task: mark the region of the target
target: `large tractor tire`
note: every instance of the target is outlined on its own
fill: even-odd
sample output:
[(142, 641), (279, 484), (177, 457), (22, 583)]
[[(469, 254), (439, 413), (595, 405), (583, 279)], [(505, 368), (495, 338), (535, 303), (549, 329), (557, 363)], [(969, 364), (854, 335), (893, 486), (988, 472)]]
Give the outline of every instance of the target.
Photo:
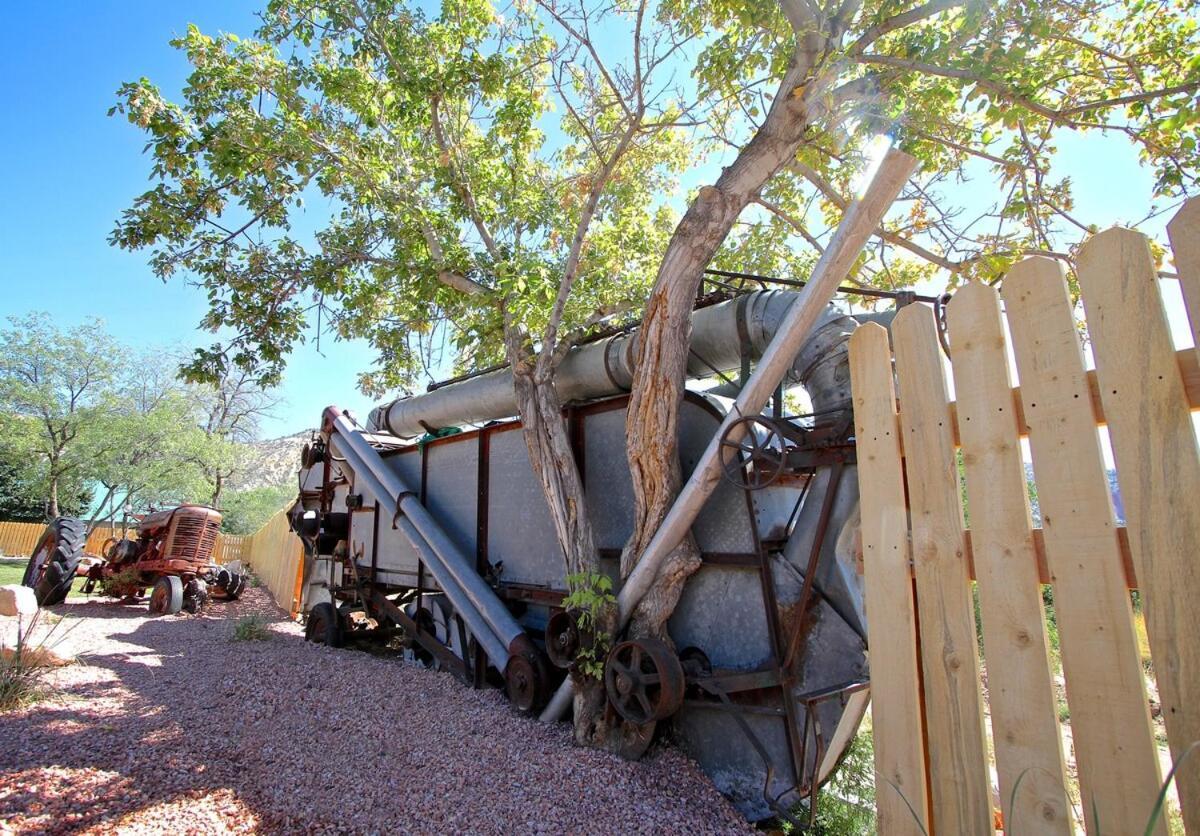
[(149, 608), (152, 613), (159, 615), (176, 614), (182, 609), (184, 602), (184, 590), (181, 578), (171, 575), (164, 575), (157, 580), (153, 588), (149, 602)]
[(60, 517), (49, 523), (34, 549), (26, 568), (22, 583), (34, 590), (39, 606), (51, 606), (62, 603), (71, 589), (77, 568), (82, 557), (87, 535), (87, 527), (83, 520)]

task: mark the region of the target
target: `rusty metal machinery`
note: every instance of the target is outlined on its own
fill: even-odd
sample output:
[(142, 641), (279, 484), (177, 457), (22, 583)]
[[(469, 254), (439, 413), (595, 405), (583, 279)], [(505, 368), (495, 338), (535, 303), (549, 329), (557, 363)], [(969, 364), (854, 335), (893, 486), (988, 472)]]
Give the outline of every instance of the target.
[[(82, 521), (61, 518), (52, 522), (35, 548), (26, 572), (25, 584), (39, 591), (39, 603), (56, 603), (64, 598), (76, 574), (85, 578), (83, 592), (92, 593), (98, 586), (118, 597), (141, 598), (150, 589), (148, 607), (155, 614), (171, 614), (184, 610), (197, 613), (213, 595), (231, 600), (239, 597), (247, 582), (239, 567), (218, 565), (212, 560), (220, 529), (221, 513), (212, 508), (188, 504), (136, 517), (136, 537), (110, 538), (101, 548), (102, 557), (83, 554), (86, 526)], [(63, 578), (54, 596), (40, 594), (50, 576)]]
[[(794, 360), (768, 413), (743, 418), (745, 435), (723, 447), (725, 474), (691, 529), (703, 558), (667, 624), (668, 642), (618, 635), (604, 662), (603, 678), (610, 709), (647, 742), (658, 728), (693, 757), (750, 820), (785, 815), (832, 773), (866, 709), (868, 677), (862, 588), (852, 547), (858, 506), (846, 341), (859, 322), (830, 306)], [(565, 605), (566, 571), (537, 477), (531, 468), (505, 371), (465, 379), (375, 409), (367, 426), (330, 407), (300, 466), (300, 495), (290, 519), (306, 546), (302, 599), (313, 640), (332, 643), (354, 638), (403, 637), (416, 657), (477, 686), (500, 685), (520, 710), (535, 712), (593, 641)], [(560, 369), (558, 384), (603, 568), (620, 591), (619, 555), (633, 527), (633, 490), (623, 446), (635, 331), (575, 348)], [(773, 336), (795, 293), (752, 292), (697, 310), (693, 328), (691, 376), (719, 382), (707, 392), (688, 391), (680, 409), (678, 450), (685, 479), (721, 425), (732, 393)], [(795, 386), (810, 403), (804, 415), (785, 415), (783, 394)]]

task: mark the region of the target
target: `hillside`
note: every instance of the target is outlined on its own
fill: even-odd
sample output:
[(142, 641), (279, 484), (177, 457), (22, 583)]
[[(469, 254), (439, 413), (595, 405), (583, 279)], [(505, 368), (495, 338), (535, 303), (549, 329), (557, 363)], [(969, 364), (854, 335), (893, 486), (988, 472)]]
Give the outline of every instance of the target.
[(227, 486), (230, 491), (238, 491), (295, 484), (296, 474), (299, 467), (300, 451), (311, 437), (312, 431), (306, 430), (295, 434), (273, 439), (254, 442), (247, 445), (248, 450), (246, 462), (228, 481)]

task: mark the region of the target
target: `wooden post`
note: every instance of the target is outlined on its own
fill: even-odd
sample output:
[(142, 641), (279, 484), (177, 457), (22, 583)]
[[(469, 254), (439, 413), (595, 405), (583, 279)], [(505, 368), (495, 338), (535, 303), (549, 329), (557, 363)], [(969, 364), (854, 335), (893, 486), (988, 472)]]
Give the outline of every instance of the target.
[(1196, 353), (1200, 356), (1200, 196), (1188, 199), (1166, 226), (1173, 252), (1175, 265), (1186, 309), (1188, 315)]
[(867, 606), (878, 831), (883, 836), (929, 833), (928, 789), (926, 784), (915, 616), (909, 569), (908, 522), (888, 331), (871, 322), (859, 328), (848, 341), (859, 467), (869, 476), (860, 482), (865, 601)]
[[(1078, 273), (1125, 511), (1131, 551), (1140, 588), (1161, 703), (1172, 754), (1177, 762), (1192, 743), (1200, 740), (1200, 542), (1200, 454), (1147, 239), (1135, 231), (1115, 227), (1093, 237), (1078, 252)], [(1200, 759), (1194, 759), (1175, 774), (1187, 832), (1200, 834)], [(1185, 265), (1200, 244), (1193, 235), (1179, 239)], [(1194, 203), (1188, 214), (1200, 214), (1200, 204)]]
[(920, 622), (934, 826), (940, 834), (981, 834), (993, 831), (993, 813), (978, 669), (979, 663), (965, 545), (956, 456), (945, 377), (932, 309), (920, 303), (903, 307), (892, 323), (901, 408), (900, 413), (911, 512), (912, 546)]
[(974, 281), (957, 290), (947, 310), (957, 404), (957, 416), (967, 488), (973, 558), (979, 593), (1000, 797), (1006, 830), (1044, 834), (1070, 834), (1071, 824), (1060, 732), (1048, 662), (1048, 648), (1025, 474), (1015, 413), (999, 296), (995, 289)]
[(1042, 516), (1046, 557), (1052, 577), (1062, 656), (1085, 821), (1089, 833), (1143, 833), (1160, 785), (1160, 774), (1107, 479), (1080, 343), (1061, 263), (1036, 256), (1016, 264), (1006, 276), (1002, 290), (1012, 337)]

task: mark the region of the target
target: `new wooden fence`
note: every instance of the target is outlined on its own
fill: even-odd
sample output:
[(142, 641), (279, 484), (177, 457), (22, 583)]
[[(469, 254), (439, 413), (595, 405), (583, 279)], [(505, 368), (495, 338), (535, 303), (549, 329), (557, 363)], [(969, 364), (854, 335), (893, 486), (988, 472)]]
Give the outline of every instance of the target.
[[(1170, 752), (1176, 763), (1200, 735), (1200, 461), (1190, 411), (1200, 406), (1200, 368), (1194, 348), (1177, 351), (1171, 339), (1148, 242), (1140, 233), (1117, 228), (1095, 235), (1078, 253), (1077, 272), (1095, 369), (1088, 372), (1063, 266), (1050, 258), (1030, 257), (1012, 267), (998, 290), (976, 282), (960, 289), (948, 305), (947, 322), (955, 400), (951, 401), (933, 310), (912, 304), (898, 312), (890, 332), (872, 323), (859, 328), (850, 344), (858, 453), (873, 701), (878, 816), (880, 833), (979, 834), (994, 830), (995, 817), (971, 582), (977, 580), (995, 769), (1003, 821), (1010, 832), (1066, 834), (1076, 826), (1051, 672), (1041, 583), (1053, 588), (1083, 825), (1089, 834), (1143, 834), (1163, 783), (1128, 588), (1139, 588)], [(1200, 327), (1200, 200), (1191, 200), (1168, 227), (1193, 331)], [(1200, 835), (1200, 750), (1175, 775), (1186, 832)], [(1098, 426), (1108, 426), (1127, 525), (1116, 525)], [(1032, 528), (1021, 437), (1027, 435), (1043, 527)]]
[[(299, 540), (288, 528), (285, 510), (280, 510), (253, 535), (242, 536), (219, 534), (213, 560), (224, 565), (240, 559), (269, 590), (277, 603), (294, 617), (299, 613), (299, 600), (302, 565), (302, 546)], [(29, 557), (45, 529), (45, 525), (38, 523), (0, 522), (0, 554), (11, 557)], [(87, 553), (100, 554), (106, 539), (123, 536), (121, 528), (97, 527), (88, 537), (85, 548)], [(126, 536), (137, 537), (131, 529)]]

